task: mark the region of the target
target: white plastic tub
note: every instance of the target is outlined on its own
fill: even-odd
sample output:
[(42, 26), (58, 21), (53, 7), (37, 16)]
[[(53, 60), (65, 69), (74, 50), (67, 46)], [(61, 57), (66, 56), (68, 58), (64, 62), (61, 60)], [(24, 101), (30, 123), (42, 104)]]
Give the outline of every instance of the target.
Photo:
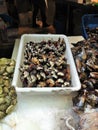
[[(14, 74), (12, 84), (15, 88), (16, 86), (16, 91), (19, 92), (62, 92), (66, 94), (68, 94), (74, 91), (78, 91), (81, 87), (81, 85), (78, 75), (74, 61), (70, 47), (67, 36), (63, 35), (46, 34), (45, 34), (25, 34), (21, 36), (21, 40), (20, 41), (18, 53), (16, 61), (16, 65)], [(25, 88), (22, 87), (22, 83), (20, 79), (20, 73), (19, 69), (22, 64), (24, 57), (24, 45), (28, 42), (32, 41), (37, 42), (41, 42), (43, 40), (47, 41), (52, 39), (53, 40), (58, 40), (58, 38), (63, 38), (65, 40), (66, 46), (66, 53), (65, 55), (67, 59), (67, 61), (70, 65), (71, 79), (71, 86), (69, 87), (63, 87), (65, 88), (57, 87), (52, 87), (36, 88), (38, 87), (29, 88), (25, 87)]]

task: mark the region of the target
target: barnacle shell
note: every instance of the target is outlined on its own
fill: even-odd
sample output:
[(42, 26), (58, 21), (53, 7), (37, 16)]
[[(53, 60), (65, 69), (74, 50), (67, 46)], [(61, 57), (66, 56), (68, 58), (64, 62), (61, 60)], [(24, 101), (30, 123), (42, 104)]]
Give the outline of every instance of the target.
[(32, 63), (37, 64), (39, 64), (39, 60), (35, 57), (31, 59)]
[(57, 75), (60, 76), (64, 76), (64, 73), (62, 72), (58, 72)]
[(56, 84), (55, 83), (53, 79), (49, 79), (45, 82), (50, 86), (48, 87), (52, 87)]
[(76, 43), (75, 45), (76, 46), (72, 48), (72, 52), (74, 57), (77, 69), (80, 79), (82, 88), (79, 92), (78, 96), (75, 97), (75, 102), (74, 100), (75, 104), (76, 105), (80, 103), (77, 101), (76, 100), (79, 100), (80, 97), (83, 97), (84, 91), (84, 90), (88, 92), (87, 93), (85, 100), (85, 104), (84, 102), (85, 105), (83, 105), (83, 110), (88, 104), (93, 108), (94, 108), (98, 107), (98, 92), (95, 90), (98, 90), (98, 37), (97, 39), (98, 35), (98, 31), (96, 35), (97, 36), (90, 34), (89, 36), (91, 37), (86, 40), (83, 40)]
[(46, 85), (46, 83), (44, 82), (39, 82), (38, 86), (36, 87), (45, 87)]

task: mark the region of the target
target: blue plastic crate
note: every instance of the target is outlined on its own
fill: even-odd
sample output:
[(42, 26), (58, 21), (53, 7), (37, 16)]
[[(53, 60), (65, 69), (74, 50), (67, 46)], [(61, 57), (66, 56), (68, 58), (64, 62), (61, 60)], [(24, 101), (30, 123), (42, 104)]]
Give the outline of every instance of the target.
[(86, 39), (88, 39), (89, 35), (88, 37), (87, 30), (85, 29), (90, 28), (88, 29), (93, 29), (97, 27), (98, 27), (98, 14), (86, 14), (82, 16), (82, 36)]

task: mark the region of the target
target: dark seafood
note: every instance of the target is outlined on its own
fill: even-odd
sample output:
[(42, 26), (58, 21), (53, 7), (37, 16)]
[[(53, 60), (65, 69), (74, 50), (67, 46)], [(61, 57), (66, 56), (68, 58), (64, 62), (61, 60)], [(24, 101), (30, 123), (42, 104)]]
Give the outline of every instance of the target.
[(70, 67), (68, 63), (67, 65), (67, 60), (65, 57), (66, 45), (63, 39), (59, 39), (58, 41), (54, 41), (50, 40), (46, 42), (47, 41), (38, 42), (40, 43), (35, 43), (31, 41), (31, 42), (25, 44), (24, 57), (24, 61), (21, 67), (20, 66), (20, 70), (21, 76), (20, 76), (23, 86), (24, 87), (66, 87), (70, 86), (71, 82)]
[(96, 38), (98, 37), (98, 27), (92, 28), (87, 27), (86, 30), (88, 37), (89, 38), (93, 37)]
[[(78, 96), (73, 99), (74, 101), (75, 110), (84, 110), (86, 108), (87, 104), (91, 105), (92, 108), (94, 108), (98, 107), (98, 91), (95, 90), (98, 90), (98, 39), (96, 37), (92, 37), (87, 40), (83, 40), (77, 43), (78, 44), (72, 44), (76, 46), (72, 48), (72, 52), (74, 57), (77, 69), (80, 79), (82, 85), (82, 89), (78, 92)], [(85, 93), (86, 91), (86, 95)]]

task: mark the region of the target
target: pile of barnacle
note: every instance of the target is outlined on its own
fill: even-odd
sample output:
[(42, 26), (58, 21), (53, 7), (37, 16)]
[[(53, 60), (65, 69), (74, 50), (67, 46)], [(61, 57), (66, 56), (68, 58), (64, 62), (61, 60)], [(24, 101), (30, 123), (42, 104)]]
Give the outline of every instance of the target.
[(88, 36), (88, 38), (93, 38), (91, 37), (97, 38), (98, 36), (98, 27), (92, 28), (86, 27), (86, 31)]
[(74, 48), (73, 46), (72, 51), (76, 65), (77, 69), (80, 79), (82, 86), (81, 90), (78, 93), (77, 97), (74, 98), (73, 101), (75, 108), (75, 109), (79, 110), (83, 110), (89, 106), (89, 108), (97, 108), (98, 106), (98, 39), (95, 37), (91, 37), (93, 38), (88, 38), (90, 39), (80, 41), (75, 44), (73, 44)]
[(4, 58), (0, 58), (0, 119), (2, 119), (11, 112), (12, 112), (17, 102), (17, 96), (15, 88), (11, 86), (11, 83), (12, 79), (15, 66), (15, 61), (12, 59)]
[(56, 41), (50, 40), (46, 41), (36, 42), (31, 41), (25, 44), (24, 51), (24, 59), (23, 63), (20, 68), (20, 77), (24, 88), (25, 87), (67, 87), (67, 86), (69, 87), (71, 83), (70, 69), (70, 65), (68, 64), (67, 63), (67, 58), (66, 60), (65, 55), (66, 45), (64, 39), (59, 39)]

